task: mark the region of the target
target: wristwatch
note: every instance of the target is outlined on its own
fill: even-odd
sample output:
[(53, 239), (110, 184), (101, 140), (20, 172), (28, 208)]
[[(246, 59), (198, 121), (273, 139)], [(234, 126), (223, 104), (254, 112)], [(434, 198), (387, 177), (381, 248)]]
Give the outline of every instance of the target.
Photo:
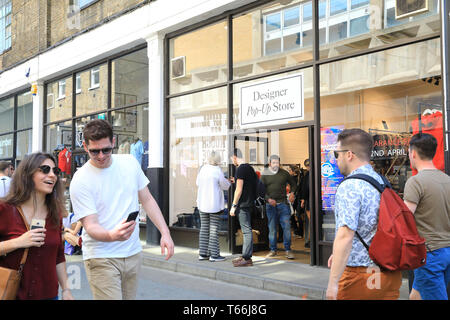
[(232, 208), (237, 208), (237, 204), (232, 204)]

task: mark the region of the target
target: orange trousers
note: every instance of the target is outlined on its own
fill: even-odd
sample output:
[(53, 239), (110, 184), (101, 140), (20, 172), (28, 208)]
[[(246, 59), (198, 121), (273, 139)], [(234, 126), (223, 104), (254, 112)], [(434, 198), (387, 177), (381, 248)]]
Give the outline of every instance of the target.
[(337, 300), (397, 300), (399, 297), (402, 280), (402, 276), (401, 271), (382, 271), (377, 267), (351, 267), (347, 266), (342, 275), (339, 281)]

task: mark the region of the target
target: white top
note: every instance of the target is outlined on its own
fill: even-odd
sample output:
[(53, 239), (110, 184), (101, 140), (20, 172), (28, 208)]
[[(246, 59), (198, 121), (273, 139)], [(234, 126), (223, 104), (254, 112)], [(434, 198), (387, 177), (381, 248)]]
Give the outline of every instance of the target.
[[(119, 155), (113, 154), (111, 167), (101, 169), (97, 168), (88, 161), (74, 174), (70, 187), (70, 195), (75, 216), (71, 222), (75, 222), (89, 215), (97, 214), (100, 225), (107, 230), (111, 230), (127, 217), (130, 212), (139, 211), (138, 191), (146, 187), (149, 182), (137, 161), (132, 155)], [(94, 258), (123, 258), (132, 256), (142, 250), (139, 238), (139, 223), (128, 241), (100, 242), (90, 237), (86, 232), (86, 228), (83, 228), (82, 236), (83, 244), (83, 260)]]
[(0, 198), (5, 197), (7, 194), (9, 190), (10, 186), (11, 178), (7, 176), (3, 176), (1, 177), (0, 178)]
[(224, 195), (223, 190), (226, 190), (230, 187), (231, 183), (225, 178), (223, 173), (219, 166), (215, 166), (206, 164), (201, 168), (197, 178), (196, 183), (198, 187), (197, 202), (197, 206), (200, 211), (208, 213), (216, 213), (222, 211), (224, 208)]

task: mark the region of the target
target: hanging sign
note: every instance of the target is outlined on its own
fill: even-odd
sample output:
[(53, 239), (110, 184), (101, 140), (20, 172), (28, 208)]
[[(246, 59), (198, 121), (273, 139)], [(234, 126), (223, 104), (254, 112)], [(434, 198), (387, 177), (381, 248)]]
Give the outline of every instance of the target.
[(298, 120), (304, 120), (304, 110), (303, 73), (292, 75), (274, 80), (255, 83), (240, 88), (240, 122), (241, 128), (256, 127), (273, 124), (280, 124)]

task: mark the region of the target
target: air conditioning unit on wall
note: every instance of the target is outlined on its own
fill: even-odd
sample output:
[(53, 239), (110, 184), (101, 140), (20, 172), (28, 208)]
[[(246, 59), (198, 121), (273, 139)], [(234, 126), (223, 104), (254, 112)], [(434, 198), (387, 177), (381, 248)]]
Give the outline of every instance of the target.
[(185, 56), (180, 56), (171, 59), (171, 80), (183, 78), (186, 76), (186, 71)]

